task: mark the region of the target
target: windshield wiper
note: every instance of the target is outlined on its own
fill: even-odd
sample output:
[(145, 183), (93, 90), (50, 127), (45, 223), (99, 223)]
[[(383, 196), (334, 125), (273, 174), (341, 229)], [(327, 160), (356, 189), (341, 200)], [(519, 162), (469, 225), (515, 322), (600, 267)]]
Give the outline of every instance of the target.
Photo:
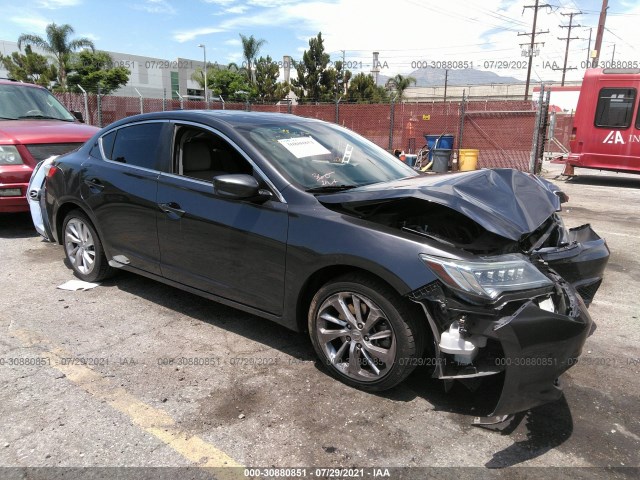
[(17, 118), (20, 119), (45, 119), (58, 120), (68, 122), (72, 121), (74, 120), (69, 120), (57, 117), (42, 115), (24, 115)]
[(305, 192), (314, 193), (337, 192), (352, 189), (357, 187), (360, 185), (323, 185), (325, 186), (320, 186), (312, 188), (306, 190)]
[(0, 116), (0, 119), (7, 120), (17, 120), (17, 118), (15, 117), (8, 117)]

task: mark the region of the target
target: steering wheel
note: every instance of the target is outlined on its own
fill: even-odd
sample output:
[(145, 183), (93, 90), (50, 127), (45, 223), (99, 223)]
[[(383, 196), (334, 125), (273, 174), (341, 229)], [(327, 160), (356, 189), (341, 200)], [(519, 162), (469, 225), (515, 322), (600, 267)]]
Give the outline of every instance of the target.
[(42, 111), (37, 109), (33, 109), (26, 112), (26, 116), (42, 116), (44, 115)]

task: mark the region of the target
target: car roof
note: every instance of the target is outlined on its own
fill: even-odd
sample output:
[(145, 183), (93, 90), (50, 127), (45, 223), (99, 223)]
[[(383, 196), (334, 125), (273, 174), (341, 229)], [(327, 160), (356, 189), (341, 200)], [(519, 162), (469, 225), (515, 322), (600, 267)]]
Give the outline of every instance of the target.
[(224, 123), (231, 127), (245, 125), (255, 125), (256, 123), (271, 124), (278, 124), (307, 123), (311, 122), (320, 123), (324, 123), (319, 120), (308, 118), (286, 113), (262, 112), (250, 112), (239, 110), (175, 110), (171, 111), (157, 112), (131, 116), (109, 125), (109, 128), (130, 123), (148, 120), (156, 120), (163, 119), (167, 120), (202, 121), (213, 120), (219, 123)]

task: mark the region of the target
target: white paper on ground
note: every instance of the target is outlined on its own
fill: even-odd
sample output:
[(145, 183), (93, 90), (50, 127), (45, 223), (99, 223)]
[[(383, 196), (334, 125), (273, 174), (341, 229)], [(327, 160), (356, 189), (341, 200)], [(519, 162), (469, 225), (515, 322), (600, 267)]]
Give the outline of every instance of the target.
[(56, 287), (59, 289), (71, 291), (83, 290), (83, 291), (94, 288), (100, 285), (99, 283), (95, 283), (87, 282), (79, 280), (70, 280), (65, 283)]

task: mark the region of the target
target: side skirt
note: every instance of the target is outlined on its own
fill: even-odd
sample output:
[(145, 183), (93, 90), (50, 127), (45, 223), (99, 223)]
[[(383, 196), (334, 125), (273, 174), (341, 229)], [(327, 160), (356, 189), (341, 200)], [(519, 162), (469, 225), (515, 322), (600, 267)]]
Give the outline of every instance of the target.
[(251, 314), (267, 319), (294, 331), (298, 331), (295, 322), (288, 322), (283, 317), (269, 313), (259, 309), (218, 296), (160, 276), (120, 263), (114, 260), (110, 260), (109, 265), (115, 268), (128, 271), (157, 281), (179, 289), (208, 299), (213, 301), (245, 312)]

